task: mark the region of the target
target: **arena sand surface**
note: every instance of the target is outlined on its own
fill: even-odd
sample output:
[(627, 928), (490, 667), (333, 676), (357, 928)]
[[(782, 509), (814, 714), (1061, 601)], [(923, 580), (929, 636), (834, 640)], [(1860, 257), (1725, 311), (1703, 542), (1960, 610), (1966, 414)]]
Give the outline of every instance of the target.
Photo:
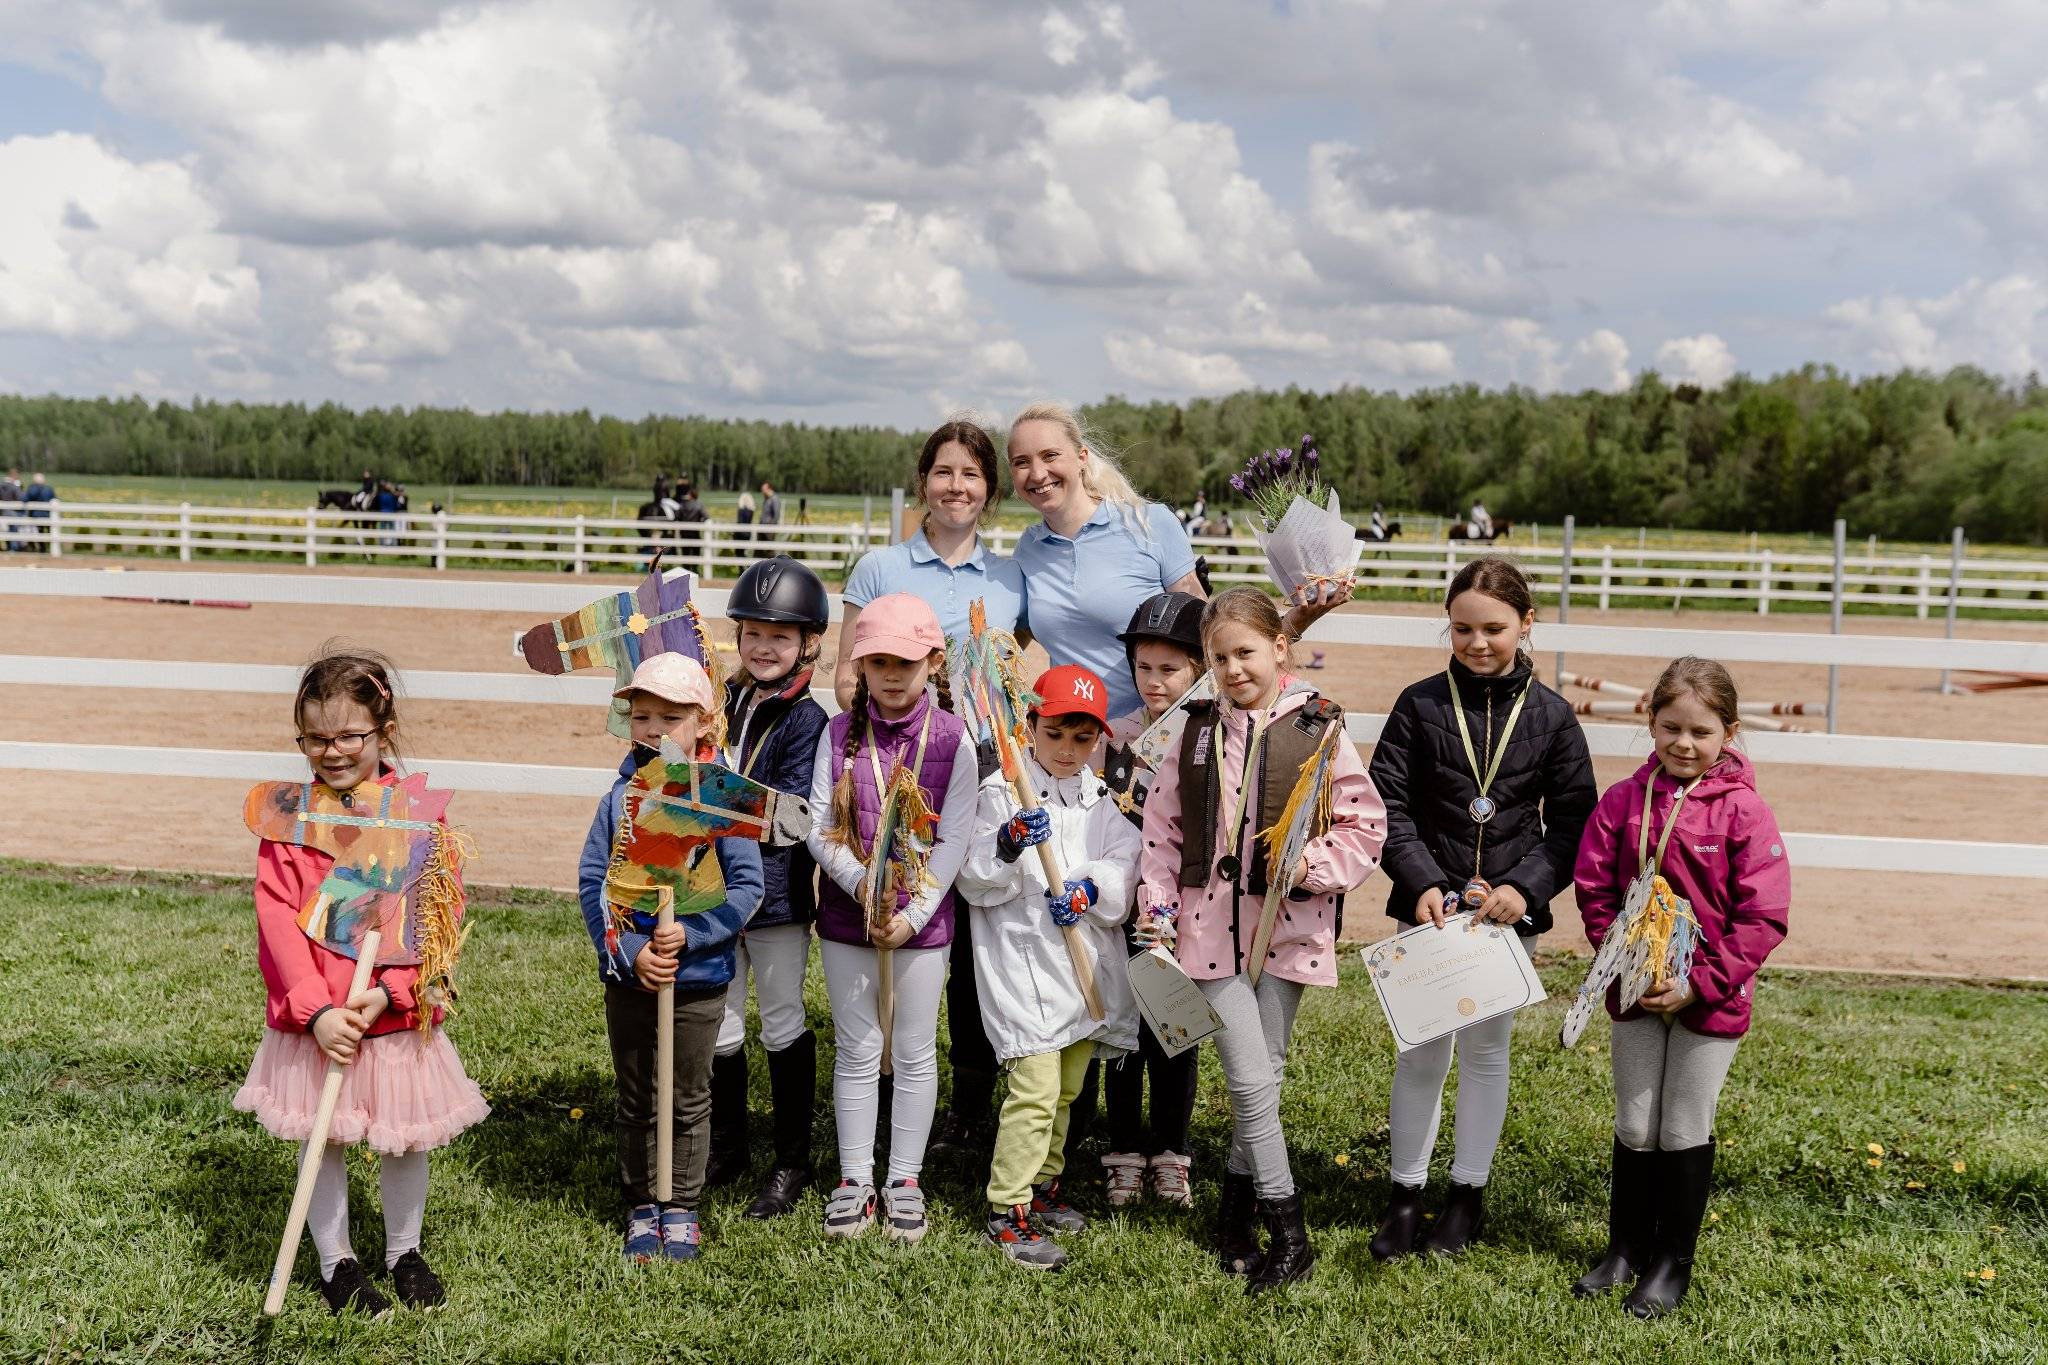
[[(406, 668), (518, 673), (509, 640), (536, 620), (531, 614), (272, 606), (225, 610), (66, 598), (0, 597), (0, 629), (12, 653), (297, 665), (330, 638), (376, 647)], [(2033, 893), (1989, 879), (1795, 869), (1791, 937), (1774, 960), (1785, 965), (1919, 972), (1986, 978), (2048, 977), (2048, 912)], [(248, 874), (252, 841), (239, 819), (245, 783), (202, 779), (127, 779), (150, 793), (113, 800), (122, 778), (7, 771), (0, 809), (0, 854), (63, 862)], [(1767, 764), (1759, 783), (1787, 831), (2048, 843), (2048, 781)], [(19, 740), (223, 748), (286, 748), (292, 728), (284, 700), (275, 696), (0, 686), (0, 736)], [(448, 758), (614, 767), (622, 751), (594, 708), (413, 701), (401, 707), (405, 751), (416, 759)], [(1935, 670), (1843, 669), (1841, 729), (1849, 733), (2048, 743), (2048, 689), (1941, 697)], [(463, 794), (453, 809), (483, 850), (472, 876), (480, 882), (571, 888), (592, 803), (581, 799)], [(1383, 713), (1406, 684), (1442, 665), (1440, 652), (1412, 648), (1324, 646), (1324, 668), (1304, 674), (1350, 709)], [(1576, 621), (1699, 629), (1698, 652), (1712, 656), (1714, 630), (1826, 631), (1823, 617), (1712, 612), (1592, 611), (1579, 608)], [(1746, 701), (1825, 701), (1826, 668), (1748, 664), (1731, 666)], [(1378, 877), (1350, 898), (1345, 935), (1376, 940), (1394, 927), (1383, 913), (1387, 883)], [(1647, 687), (1663, 660), (1572, 655), (1567, 667)], [(1851, 616), (1851, 632), (1938, 637), (1940, 622)], [(2044, 623), (1966, 621), (1958, 633), (1985, 638), (2048, 638)], [(1546, 946), (1586, 950), (1567, 893)], [(1634, 769), (1627, 759), (1597, 760), (1602, 788)], [(1427, 606), (1373, 603), (1352, 611), (1433, 615)], [(592, 595), (629, 580), (590, 577)], [(119, 807), (118, 819), (89, 814)]]

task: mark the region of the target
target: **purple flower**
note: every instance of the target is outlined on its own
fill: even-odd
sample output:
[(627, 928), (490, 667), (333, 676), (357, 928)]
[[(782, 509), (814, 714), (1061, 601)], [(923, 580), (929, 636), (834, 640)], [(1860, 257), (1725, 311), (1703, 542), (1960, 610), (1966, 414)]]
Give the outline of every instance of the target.
[(1276, 471), (1283, 476), (1287, 473), (1293, 457), (1293, 450), (1284, 448), (1277, 453), (1275, 460)]
[(1300, 444), (1302, 449), (1306, 451), (1314, 447), (1315, 439), (1312, 434), (1304, 434), (1301, 439)]
[(1241, 496), (1247, 492), (1246, 482), (1242, 475), (1235, 475), (1230, 478), (1229, 482), (1232, 489)]

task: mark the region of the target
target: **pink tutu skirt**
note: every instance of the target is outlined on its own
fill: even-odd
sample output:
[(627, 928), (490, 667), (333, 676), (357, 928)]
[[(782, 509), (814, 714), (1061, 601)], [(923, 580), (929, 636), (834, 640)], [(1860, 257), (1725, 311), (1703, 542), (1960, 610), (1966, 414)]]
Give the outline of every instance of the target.
[[(373, 1151), (395, 1156), (441, 1147), (491, 1112), (478, 1086), (466, 1075), (457, 1052), (438, 1026), (424, 1039), (412, 1028), (364, 1038), (353, 1063), (343, 1069), (344, 1080), (327, 1139), (346, 1146), (365, 1141)], [(266, 1029), (246, 1080), (231, 1102), (235, 1109), (254, 1114), (265, 1129), (280, 1139), (301, 1143), (309, 1136), (319, 1104), (328, 1062), (310, 1033)]]

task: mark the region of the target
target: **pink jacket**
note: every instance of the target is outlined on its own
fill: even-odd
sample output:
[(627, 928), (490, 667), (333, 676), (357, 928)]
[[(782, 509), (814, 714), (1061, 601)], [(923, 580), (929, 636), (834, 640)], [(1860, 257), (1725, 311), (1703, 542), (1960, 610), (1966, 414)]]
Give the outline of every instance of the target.
[[(1281, 903), (1265, 969), (1277, 976), (1306, 985), (1336, 986), (1336, 924), (1341, 895), (1364, 882), (1376, 868), (1386, 831), (1386, 811), (1354, 744), (1340, 743), (1335, 761), (1331, 829), (1306, 845), (1308, 898)], [(1199, 889), (1179, 886), (1182, 841), (1179, 754), (1176, 747), (1163, 758), (1145, 807), (1140, 864), (1139, 906), (1179, 906), (1177, 956), (1181, 967), (1195, 980), (1228, 978), (1240, 970), (1243, 956), (1251, 951), (1262, 900), (1217, 877)], [(1216, 849), (1222, 855), (1242, 776), (1248, 724), (1246, 713), (1226, 702)], [(1281, 697), (1273, 724), (1300, 708), (1315, 692), (1305, 688)], [(1238, 852), (1246, 867), (1250, 865), (1255, 820), (1248, 813)]]
[[(1702, 931), (1689, 976), (1698, 998), (1677, 1016), (1688, 1029), (1709, 1036), (1739, 1037), (1749, 1029), (1754, 977), (1769, 954), (1786, 936), (1792, 874), (1775, 816), (1756, 790), (1752, 763), (1740, 753), (1729, 749), (1686, 799), (1659, 869), (1676, 893), (1688, 899)], [(1575, 866), (1576, 899), (1588, 939), (1597, 949), (1622, 907), (1629, 883), (1638, 872), (1638, 833), (1643, 821), (1644, 783), (1655, 780), (1650, 832), (1652, 849), (1668, 818), (1680, 784), (1664, 773), (1654, 756), (1632, 776), (1605, 792), (1585, 827)], [(1642, 1017), (1640, 1007), (1623, 1016), (1617, 1009), (1618, 988), (1610, 987), (1607, 1002), (1611, 1017)]]
[[(264, 840), (260, 842), (254, 894), (259, 942), (259, 965), (267, 988), (266, 1026), (283, 1032), (305, 1032), (320, 1008), (345, 1004), (356, 962), (310, 939), (298, 924), (298, 916), (333, 864), (331, 855), (298, 845)], [(367, 1031), (373, 1036), (416, 1026), (417, 966), (389, 966), (373, 971), (371, 983), (388, 987), (392, 1002)], [(384, 784), (395, 778), (387, 773), (374, 780)]]

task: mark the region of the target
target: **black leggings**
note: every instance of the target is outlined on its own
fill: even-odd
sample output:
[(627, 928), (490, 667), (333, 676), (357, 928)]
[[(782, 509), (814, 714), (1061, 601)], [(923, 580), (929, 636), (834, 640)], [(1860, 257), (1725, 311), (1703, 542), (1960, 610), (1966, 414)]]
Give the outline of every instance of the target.
[[(1197, 1088), (1199, 1048), (1192, 1048), (1170, 1058), (1155, 1039), (1149, 1027), (1141, 1022), (1139, 1051), (1104, 1064), (1104, 1086), (1109, 1127), (1109, 1143), (1111, 1150), (1152, 1156), (1165, 1152), (1187, 1154), (1189, 1129)], [(1140, 1122), (1147, 1076), (1151, 1083), (1150, 1130)]]
[(963, 904), (956, 910), (954, 935), (949, 956), (950, 973), (946, 986), (948, 1025), (948, 1056), (953, 1075), (951, 1108), (969, 1122), (993, 1121), (994, 1092), (998, 1071), (997, 1059), (982, 1020), (972, 952), (971, 933), (972, 912)]

